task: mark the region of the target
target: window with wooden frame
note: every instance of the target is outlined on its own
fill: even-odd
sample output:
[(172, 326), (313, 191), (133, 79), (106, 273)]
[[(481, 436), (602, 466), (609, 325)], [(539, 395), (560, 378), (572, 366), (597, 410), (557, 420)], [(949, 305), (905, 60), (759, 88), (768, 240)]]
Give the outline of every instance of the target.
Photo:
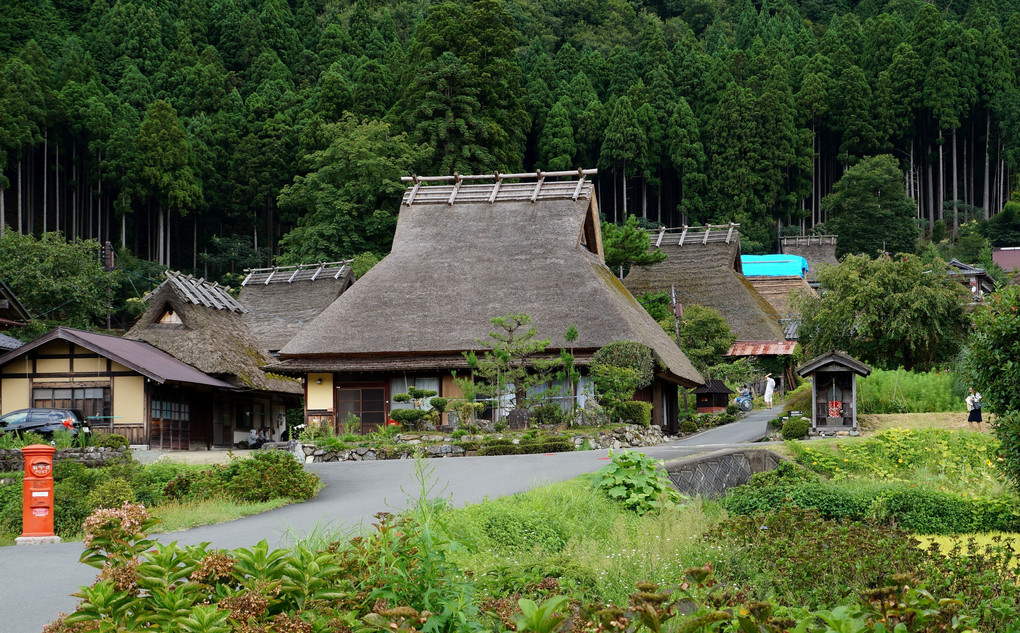
[(342, 422), (351, 415), (355, 415), (360, 419), (362, 432), (369, 432), (385, 424), (387, 417), (387, 391), (385, 383), (342, 384), (336, 389), (337, 407), (337, 421)]
[(90, 418), (109, 418), (112, 414), (112, 405), (111, 390), (108, 383), (83, 384), (79, 383), (72, 383), (67, 385), (53, 386), (54, 385), (34, 386), (32, 392), (32, 407), (39, 408), (80, 409)]

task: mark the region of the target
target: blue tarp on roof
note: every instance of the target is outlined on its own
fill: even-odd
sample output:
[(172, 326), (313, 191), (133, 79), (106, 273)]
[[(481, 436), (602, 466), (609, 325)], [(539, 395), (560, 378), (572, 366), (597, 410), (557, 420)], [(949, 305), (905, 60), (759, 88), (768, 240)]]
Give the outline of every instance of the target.
[(742, 255), (741, 260), (744, 277), (759, 276), (797, 276), (804, 277), (808, 270), (808, 263), (806, 259), (797, 255), (775, 254), (771, 255)]

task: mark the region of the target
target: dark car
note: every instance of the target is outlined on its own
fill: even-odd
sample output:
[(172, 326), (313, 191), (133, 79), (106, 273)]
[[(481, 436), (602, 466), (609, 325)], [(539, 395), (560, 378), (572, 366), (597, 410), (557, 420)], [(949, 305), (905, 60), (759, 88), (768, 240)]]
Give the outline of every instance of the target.
[(73, 409), (32, 408), (17, 410), (0, 417), (0, 433), (16, 433), (33, 432), (50, 438), (55, 431), (68, 430), (75, 436), (80, 432), (91, 433), (86, 415), (81, 410)]

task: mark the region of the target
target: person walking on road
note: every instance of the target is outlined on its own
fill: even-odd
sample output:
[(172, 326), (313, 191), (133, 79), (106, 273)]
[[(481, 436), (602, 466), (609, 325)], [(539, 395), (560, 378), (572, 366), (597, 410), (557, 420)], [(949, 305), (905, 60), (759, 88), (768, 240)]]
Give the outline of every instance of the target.
[(980, 393), (976, 392), (973, 387), (969, 387), (969, 394), (965, 400), (969, 414), (968, 421), (971, 430), (975, 430), (975, 424), (977, 432), (982, 432), (982, 409), (983, 401)]
[(773, 395), (776, 384), (770, 373), (765, 375), (766, 381), (766, 387), (763, 395), (766, 407), (770, 410), (773, 406)]

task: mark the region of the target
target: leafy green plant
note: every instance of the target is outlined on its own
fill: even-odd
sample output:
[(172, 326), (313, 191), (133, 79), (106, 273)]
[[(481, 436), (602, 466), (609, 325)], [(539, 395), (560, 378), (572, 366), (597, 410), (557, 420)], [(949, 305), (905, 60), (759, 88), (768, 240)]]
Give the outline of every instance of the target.
[(130, 483), (123, 478), (115, 477), (102, 482), (89, 494), (86, 500), (87, 505), (93, 508), (118, 508), (127, 503), (132, 503), (137, 499)]
[(129, 441), (127, 437), (120, 434), (95, 432), (92, 442), (93, 446), (117, 449), (122, 447), (126, 449), (129, 445)]
[(680, 494), (672, 487), (665, 472), (657, 468), (661, 463), (641, 453), (629, 451), (614, 454), (610, 451), (611, 462), (602, 468), (596, 475), (594, 485), (612, 499), (619, 501), (626, 508), (640, 515), (676, 505), (680, 500)]
[(947, 372), (912, 372), (902, 369), (888, 370), (874, 369), (869, 376), (859, 379), (857, 383), (857, 394), (858, 412), (871, 414), (961, 411), (965, 410), (963, 398), (965, 394), (958, 386), (958, 382), (955, 375)]
[(304, 467), (290, 453), (283, 451), (270, 450), (254, 452), (249, 458), (236, 460), (230, 464), (230, 475), (226, 490), (235, 498), (246, 501), (266, 501), (273, 498), (286, 497), (301, 501), (309, 499), (315, 494), (319, 481), (318, 477), (304, 471)]
[(617, 406), (617, 414), (621, 420), (628, 421), (634, 424), (649, 426), (651, 421), (652, 403), (640, 401), (626, 401)]
[(810, 427), (810, 423), (806, 418), (790, 418), (783, 424), (781, 432), (784, 440), (797, 440), (806, 436)]

